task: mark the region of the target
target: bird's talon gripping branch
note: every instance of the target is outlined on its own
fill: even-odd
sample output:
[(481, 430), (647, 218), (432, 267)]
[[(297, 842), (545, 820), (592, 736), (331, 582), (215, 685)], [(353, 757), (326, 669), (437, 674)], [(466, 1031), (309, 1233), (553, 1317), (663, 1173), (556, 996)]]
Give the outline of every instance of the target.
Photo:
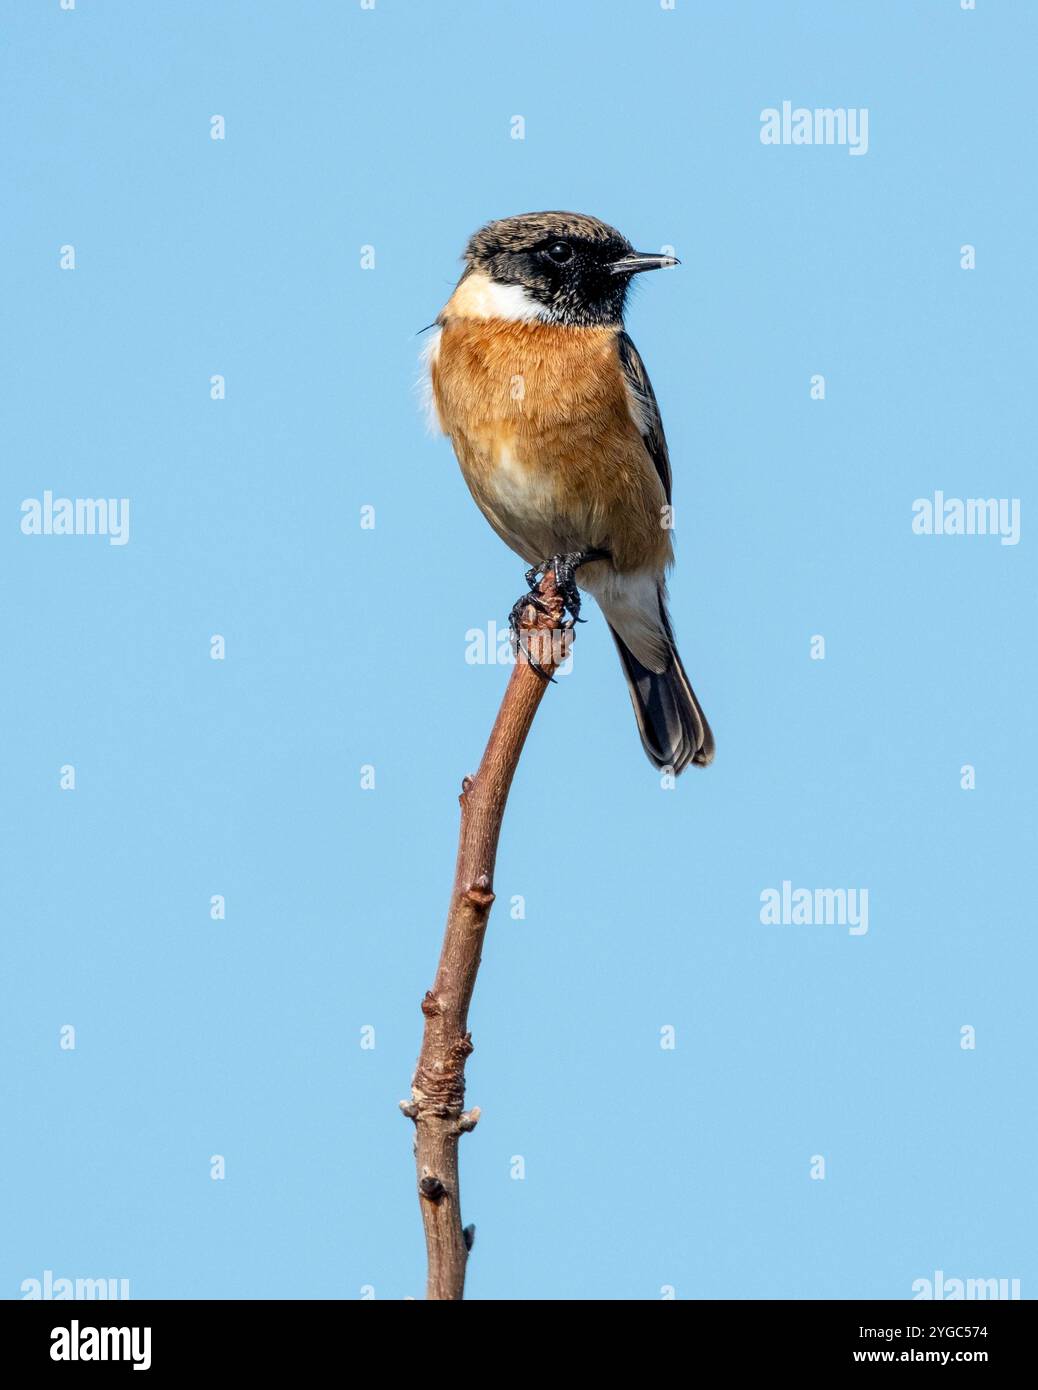
[(546, 684), (558, 684), (555, 679), (536, 659), (527, 646), (523, 646), (520, 642), (520, 648), (525, 656), (527, 663), (533, 672)]
[(545, 614), (550, 611), (547, 605), (536, 592), (531, 591), (521, 596), (515, 603), (510, 611), (509, 624), (513, 631), (521, 627), (524, 614), (527, 607), (533, 607), (537, 612)]
[(578, 568), (586, 559), (584, 552), (574, 552), (567, 554), (554, 556), (550, 562), (554, 573), (557, 590), (564, 603), (565, 609), (571, 616), (574, 623), (580, 621), (581, 599), (575, 576)]
[[(548, 683), (556, 683), (530, 650), (529, 641), (524, 639), (523, 621), (526, 609), (532, 606), (539, 614), (550, 614), (550, 609), (537, 593), (531, 591), (518, 599), (512, 608), (509, 617), (513, 653), (517, 656), (522, 652), (532, 670)], [(528, 571), (527, 580), (536, 571)]]

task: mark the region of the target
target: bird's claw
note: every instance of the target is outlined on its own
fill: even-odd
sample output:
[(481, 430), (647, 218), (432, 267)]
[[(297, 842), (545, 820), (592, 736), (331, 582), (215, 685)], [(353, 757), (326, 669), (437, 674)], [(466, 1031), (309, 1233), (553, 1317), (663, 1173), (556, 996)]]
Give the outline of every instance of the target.
[(547, 608), (536, 592), (542, 579), (549, 571), (553, 574), (556, 591), (563, 604), (564, 610), (570, 617), (560, 625), (562, 631), (572, 631), (576, 624), (586, 622), (580, 617), (581, 597), (576, 581), (576, 574), (580, 566), (590, 561), (606, 558), (607, 552), (597, 549), (564, 553), (547, 558), (542, 564), (527, 569), (525, 576), (530, 592), (518, 600), (511, 610), (509, 621), (515, 651), (522, 649), (534, 670), (545, 679), (554, 683), (543, 667), (535, 661), (528, 648), (523, 646), (520, 635), (523, 613), (527, 605), (533, 605), (538, 612), (548, 612)]
[(528, 571), (527, 578), (531, 585), (531, 591), (521, 596), (512, 607), (509, 618), (513, 652), (517, 657), (521, 650), (528, 664), (535, 673), (548, 683), (556, 683), (553, 678), (535, 658), (529, 647), (529, 643), (523, 641), (523, 618), (527, 608), (532, 607), (539, 613), (549, 613), (548, 605), (533, 591), (534, 583), (530, 581), (530, 575), (535, 571)]
[(570, 626), (586, 620), (580, 618), (581, 598), (576, 581), (576, 572), (587, 557), (584, 551), (553, 556), (550, 562), (554, 575), (557, 590), (563, 602), (566, 611), (572, 619)]

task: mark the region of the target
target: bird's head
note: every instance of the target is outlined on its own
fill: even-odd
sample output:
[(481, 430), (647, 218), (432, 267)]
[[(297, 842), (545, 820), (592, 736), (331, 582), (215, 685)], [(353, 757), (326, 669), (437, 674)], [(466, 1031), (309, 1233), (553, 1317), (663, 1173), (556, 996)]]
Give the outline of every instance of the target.
[(630, 279), (639, 272), (679, 264), (673, 256), (637, 252), (617, 230), (593, 217), (574, 213), (553, 211), (518, 215), (490, 222), (472, 236), (465, 250), (466, 274), (482, 274), (496, 286), (508, 287), (511, 299), (528, 310), (522, 316), (578, 326), (620, 324)]

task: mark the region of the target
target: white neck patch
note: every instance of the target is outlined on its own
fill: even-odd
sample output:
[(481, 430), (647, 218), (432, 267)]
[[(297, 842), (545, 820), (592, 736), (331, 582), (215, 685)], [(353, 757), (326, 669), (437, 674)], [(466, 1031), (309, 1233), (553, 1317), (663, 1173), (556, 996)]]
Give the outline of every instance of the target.
[(547, 317), (546, 308), (532, 298), (522, 286), (499, 284), (481, 271), (466, 275), (444, 308), (444, 315), (472, 319), (501, 319), (511, 321), (528, 321)]

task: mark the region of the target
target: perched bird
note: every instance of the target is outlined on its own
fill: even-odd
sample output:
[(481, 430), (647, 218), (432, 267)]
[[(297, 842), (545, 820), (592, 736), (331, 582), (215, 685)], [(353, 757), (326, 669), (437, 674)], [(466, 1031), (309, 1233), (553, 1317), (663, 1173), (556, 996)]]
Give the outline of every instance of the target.
[[(550, 565), (573, 621), (579, 617), (581, 588), (596, 597), (609, 625), (621, 658), (645, 751), (655, 767), (680, 771), (690, 763), (706, 765), (714, 758), (714, 738), (677, 654), (666, 603), (665, 572), (671, 562), (671, 469), (659, 410), (644, 364), (623, 325), (625, 299), (634, 274), (678, 263), (672, 256), (638, 253), (619, 232), (593, 217), (565, 212), (541, 212), (494, 220), (473, 235), (464, 251), (465, 270), (439, 317), (426, 354), (435, 414), (451, 441), (473, 499), (498, 535), (527, 562), (530, 589)], [(536, 600), (525, 594), (512, 610), (513, 629), (524, 606)]]

